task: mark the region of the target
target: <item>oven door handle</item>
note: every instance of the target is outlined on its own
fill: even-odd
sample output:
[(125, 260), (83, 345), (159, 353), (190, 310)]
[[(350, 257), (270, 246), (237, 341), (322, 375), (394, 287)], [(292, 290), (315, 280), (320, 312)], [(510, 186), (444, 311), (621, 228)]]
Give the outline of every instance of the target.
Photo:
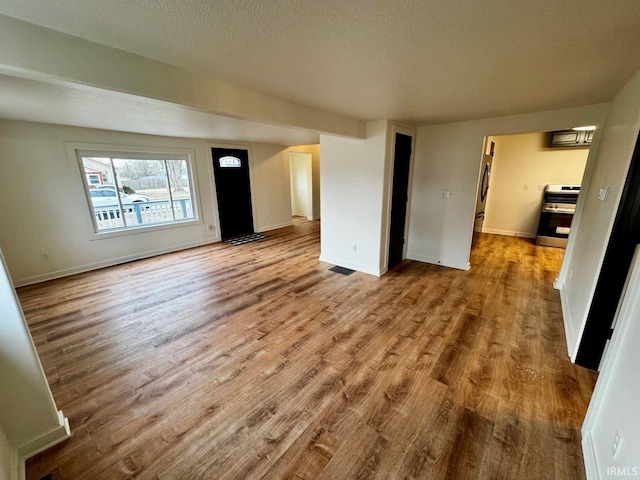
[(489, 163), (487, 162), (484, 170), (482, 179), (481, 188), (481, 201), (483, 201), (484, 202), (487, 196), (489, 187)]
[(558, 208), (543, 208), (542, 211), (544, 213), (555, 213), (570, 214), (574, 214), (575, 210), (566, 209)]

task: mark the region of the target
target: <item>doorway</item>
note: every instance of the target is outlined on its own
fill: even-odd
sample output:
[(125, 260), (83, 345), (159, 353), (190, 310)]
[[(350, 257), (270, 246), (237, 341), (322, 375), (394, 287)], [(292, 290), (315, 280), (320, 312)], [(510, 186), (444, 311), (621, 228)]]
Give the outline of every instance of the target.
[(243, 149), (216, 148), (212, 148), (213, 167), (220, 223), (221, 235), (223, 240), (243, 235), (254, 233), (253, 213), (251, 195), (248, 151)]
[(392, 187), (388, 260), (388, 270), (403, 260), (404, 255), (409, 179), (413, 137), (400, 133), (395, 133), (394, 144), (393, 176)]
[(553, 141), (561, 132), (534, 132), (486, 137), (481, 155), (478, 184), (472, 248), (487, 234), (520, 237), (538, 245), (554, 246), (562, 254), (571, 230), (571, 223), (587, 161), (590, 143), (556, 144)]
[(313, 185), (312, 162), (312, 153), (289, 152), (290, 168), (291, 198), (292, 216), (297, 217), (304, 217), (309, 220), (313, 220)]

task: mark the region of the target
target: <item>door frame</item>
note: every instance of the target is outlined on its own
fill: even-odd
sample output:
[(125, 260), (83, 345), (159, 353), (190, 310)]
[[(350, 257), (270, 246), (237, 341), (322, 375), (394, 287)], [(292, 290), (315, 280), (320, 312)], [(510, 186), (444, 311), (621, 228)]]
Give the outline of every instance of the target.
[(235, 144), (220, 142), (207, 142), (206, 144), (208, 163), (209, 184), (213, 190), (211, 192), (213, 204), (215, 210), (214, 215), (217, 241), (222, 241), (222, 236), (219, 209), (217, 198), (217, 191), (215, 181), (215, 175), (213, 165), (214, 158), (212, 148), (218, 148), (242, 150), (247, 151), (249, 174), (250, 188), (250, 192), (252, 208), (252, 219), (254, 232), (258, 233), (256, 217), (256, 212), (257, 206), (256, 201), (255, 184), (253, 172), (253, 164), (251, 146), (240, 144)]
[[(307, 220), (313, 220), (315, 216), (313, 206), (313, 157), (312, 153), (308, 152), (289, 151), (289, 163), (290, 185), (290, 197), (292, 200), (293, 189), (291, 173), (292, 169), (292, 154), (305, 155), (307, 156), (305, 162), (308, 168), (307, 183), (307, 199), (308, 209)], [(293, 213), (293, 201), (292, 203), (292, 215)]]
[(384, 198), (383, 206), (386, 211), (383, 216), (385, 223), (383, 230), (383, 246), (381, 258), (380, 275), (382, 275), (388, 271), (389, 248), (390, 242), (391, 210), (393, 183), (393, 173), (395, 162), (395, 152), (396, 134), (402, 134), (411, 137), (411, 150), (407, 191), (407, 206), (405, 220), (405, 227), (404, 236), (405, 240), (402, 257), (403, 260), (407, 258), (408, 238), (411, 208), (414, 163), (416, 144), (416, 130), (406, 127), (398, 125), (392, 125), (390, 131), (391, 137), (387, 154), (387, 159), (385, 171)]

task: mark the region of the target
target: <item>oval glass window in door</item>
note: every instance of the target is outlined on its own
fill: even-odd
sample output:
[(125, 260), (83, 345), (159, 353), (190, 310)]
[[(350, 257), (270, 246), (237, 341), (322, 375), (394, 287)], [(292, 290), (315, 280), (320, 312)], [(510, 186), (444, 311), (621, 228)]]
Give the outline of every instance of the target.
[(239, 158), (232, 156), (224, 156), (219, 159), (219, 164), (221, 168), (240, 168), (241, 166), (241, 161)]

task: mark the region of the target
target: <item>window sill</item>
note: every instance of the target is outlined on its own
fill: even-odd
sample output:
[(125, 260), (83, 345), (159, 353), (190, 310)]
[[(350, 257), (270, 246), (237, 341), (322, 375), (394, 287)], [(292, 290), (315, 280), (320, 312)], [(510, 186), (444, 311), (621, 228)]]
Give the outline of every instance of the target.
[(193, 220), (188, 220), (150, 226), (133, 227), (108, 230), (110, 231), (95, 232), (90, 240), (90, 241), (107, 239), (112, 238), (152, 232), (157, 231), (191, 226), (202, 225), (203, 221), (200, 219), (195, 219)]

